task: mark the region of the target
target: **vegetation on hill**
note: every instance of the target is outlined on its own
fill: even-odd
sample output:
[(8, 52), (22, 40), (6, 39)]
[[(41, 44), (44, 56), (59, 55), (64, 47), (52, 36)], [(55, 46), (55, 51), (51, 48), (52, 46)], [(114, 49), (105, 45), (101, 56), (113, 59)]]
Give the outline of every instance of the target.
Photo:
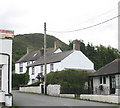
[[(96, 71), (98, 69), (117, 58), (120, 58), (120, 54), (118, 50), (109, 46), (107, 47), (106, 47), (102, 45), (97, 46), (93, 46), (93, 45), (89, 43), (86, 46), (84, 42), (85, 41), (81, 41), (80, 46), (81, 51), (94, 63)], [(16, 61), (26, 53), (27, 47), (30, 47), (35, 50), (38, 50), (43, 47), (44, 41), (43, 42), (44, 38), (44, 35), (39, 33), (33, 33), (35, 34), (30, 34), (16, 35), (14, 39), (13, 40), (13, 71), (14, 69), (14, 65)], [(61, 41), (53, 36), (47, 35), (47, 47), (49, 48), (53, 48), (54, 46), (54, 41), (59, 41), (60, 45), (61, 43), (61, 48), (64, 50), (70, 50), (74, 49), (72, 47), (72, 42), (69, 43), (69, 45), (66, 44)]]
[[(13, 71), (14, 69), (14, 65), (17, 60), (21, 58), (19, 57), (21, 57), (26, 54), (27, 48), (28, 47), (32, 48), (34, 50), (38, 50), (42, 48), (43, 48), (44, 42), (44, 35), (39, 33), (33, 33), (35, 34), (30, 34), (16, 35), (14, 39), (13, 40)], [(61, 43), (61, 48), (64, 49), (68, 47), (69, 46), (53, 36), (48, 35), (46, 36), (47, 40), (47, 48), (53, 48), (54, 46), (54, 41), (59, 41), (60, 45)]]
[(68, 70), (59, 71), (55, 72), (51, 72), (48, 74), (47, 75), (47, 85), (50, 84), (60, 84), (61, 86), (61, 93), (66, 94), (77, 94), (86, 93), (88, 92), (88, 88), (87, 84), (85, 87), (85, 82), (88, 82), (88, 75), (92, 73), (89, 72), (80, 70), (72, 70), (70, 69)]
[[(80, 50), (93, 62), (96, 70), (97, 70), (102, 67), (109, 63), (118, 58), (120, 58), (120, 53), (117, 49), (110, 47), (111, 46), (106, 47), (102, 45), (97, 46), (93, 46), (93, 45), (89, 43), (86, 45), (85, 44), (83, 40), (81, 40), (80, 46)], [(72, 49), (73, 45), (71, 41), (69, 44), (68, 50), (69, 48), (69, 50)]]

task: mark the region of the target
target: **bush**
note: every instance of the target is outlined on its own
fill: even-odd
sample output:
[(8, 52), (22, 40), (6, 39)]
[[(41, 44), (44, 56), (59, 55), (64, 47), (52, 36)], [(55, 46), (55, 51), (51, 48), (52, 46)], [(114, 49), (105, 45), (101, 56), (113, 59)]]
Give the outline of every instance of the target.
[(83, 87), (85, 86), (85, 82), (89, 81), (88, 80), (88, 76), (90, 73), (90, 72), (78, 70), (73, 70), (69, 69), (69, 70), (58, 71), (56, 72), (52, 72), (48, 74), (47, 75), (47, 85), (50, 84), (60, 84), (61, 86), (61, 93), (69, 93), (73, 94), (71, 93), (78, 94), (85, 93), (88, 91)]
[(12, 75), (12, 87), (13, 89), (17, 89), (22, 85), (26, 85), (28, 82), (29, 78), (28, 69), (27, 69), (26, 73), (22, 74), (18, 74), (14, 73)]

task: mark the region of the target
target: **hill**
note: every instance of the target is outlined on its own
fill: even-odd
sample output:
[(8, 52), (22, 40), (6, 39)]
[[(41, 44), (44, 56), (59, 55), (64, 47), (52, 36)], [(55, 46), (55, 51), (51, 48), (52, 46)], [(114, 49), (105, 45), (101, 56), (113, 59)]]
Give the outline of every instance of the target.
[[(44, 43), (44, 34), (39, 33), (36, 33), (32, 34), (24, 34), (16, 35), (14, 39), (13, 40), (13, 70), (14, 68), (14, 63), (21, 57), (26, 53), (27, 47), (30, 47), (35, 50), (38, 50), (43, 47)], [(68, 46), (68, 45), (64, 43), (57, 38), (53, 36), (49, 35), (46, 35), (47, 44), (47, 48), (53, 48), (54, 46), (54, 41), (59, 41), (59, 42), (61, 45), (61, 47), (63, 50), (67, 48)]]
[[(81, 41), (80, 45), (80, 49), (94, 64), (96, 70), (98, 69), (117, 58), (120, 58), (120, 53), (117, 49), (110, 47), (111, 46), (106, 47), (102, 45), (98, 46), (93, 46), (93, 45), (89, 43), (86, 46), (83, 40), (79, 40)], [(13, 71), (14, 69), (14, 63), (21, 57), (26, 53), (27, 47), (31, 47), (33, 48), (31, 49), (38, 50), (43, 47), (44, 41), (44, 35), (39, 33), (33, 33), (35, 34), (30, 34), (16, 35), (14, 39), (13, 40)], [(47, 48), (53, 48), (54, 46), (54, 41), (59, 41), (60, 45), (61, 43), (61, 48), (64, 50), (71, 50), (73, 49), (72, 42), (69, 43), (69, 45), (66, 44), (61, 41), (53, 36), (49, 35), (45, 36), (47, 37)]]

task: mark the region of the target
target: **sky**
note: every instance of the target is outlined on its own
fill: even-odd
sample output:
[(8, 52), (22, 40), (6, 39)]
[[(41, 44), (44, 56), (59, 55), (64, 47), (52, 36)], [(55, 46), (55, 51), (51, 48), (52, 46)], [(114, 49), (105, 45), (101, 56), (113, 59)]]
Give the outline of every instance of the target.
[[(14, 30), (16, 36), (18, 34), (40, 33), (44, 33), (44, 22), (46, 22), (47, 34), (53, 35), (54, 36), (59, 39), (68, 44), (69, 42), (70, 41), (75, 39), (82, 40), (87, 44), (88, 42), (91, 43), (96, 46), (97, 45), (101, 45), (99, 44), (106, 46), (106, 47), (110, 45), (111, 47), (118, 48), (118, 18), (116, 18), (98, 26), (97, 26), (87, 29), (76, 31), (75, 30), (84, 28), (95, 25), (110, 19), (118, 15), (118, 4), (119, 0), (0, 0), (0, 29), (13, 30)], [(69, 31), (73, 31), (74, 32), (69, 32)]]

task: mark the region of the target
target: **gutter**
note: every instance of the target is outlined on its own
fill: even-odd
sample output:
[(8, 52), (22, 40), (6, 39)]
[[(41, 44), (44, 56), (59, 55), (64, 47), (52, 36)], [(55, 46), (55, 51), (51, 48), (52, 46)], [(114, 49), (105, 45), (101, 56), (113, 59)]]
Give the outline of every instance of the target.
[(8, 56), (8, 94), (12, 94), (10, 92), (10, 55), (6, 53), (0, 53), (0, 55), (4, 55)]

